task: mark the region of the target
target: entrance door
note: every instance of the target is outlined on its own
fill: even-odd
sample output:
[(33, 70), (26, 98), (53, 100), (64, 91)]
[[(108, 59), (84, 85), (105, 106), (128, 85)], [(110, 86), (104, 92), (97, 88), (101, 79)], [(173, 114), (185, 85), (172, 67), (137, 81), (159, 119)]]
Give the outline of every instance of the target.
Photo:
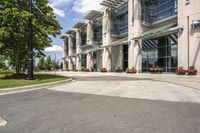
[(123, 45), (123, 66), (124, 72), (128, 67), (128, 45)]
[(142, 49), (142, 66), (143, 72), (148, 72), (151, 67), (156, 66), (163, 68), (164, 72), (175, 72), (175, 71), (177, 68), (177, 55), (178, 51), (177, 46), (177, 34), (175, 33), (176, 34), (172, 34), (165, 36), (153, 39), (145, 40), (143, 40)]

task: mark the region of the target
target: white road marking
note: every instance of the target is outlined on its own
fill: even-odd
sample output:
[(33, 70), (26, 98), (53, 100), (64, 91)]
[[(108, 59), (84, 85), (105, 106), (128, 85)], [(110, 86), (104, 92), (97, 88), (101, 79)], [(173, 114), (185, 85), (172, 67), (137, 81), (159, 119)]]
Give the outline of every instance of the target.
[(0, 117), (0, 127), (2, 127), (6, 125), (7, 123), (7, 121)]

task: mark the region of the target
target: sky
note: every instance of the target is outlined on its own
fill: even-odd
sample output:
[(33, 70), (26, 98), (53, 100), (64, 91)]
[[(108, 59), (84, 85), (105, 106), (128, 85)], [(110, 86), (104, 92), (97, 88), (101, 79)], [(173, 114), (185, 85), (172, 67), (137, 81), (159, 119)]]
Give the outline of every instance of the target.
[(83, 18), (87, 13), (88, 11), (93, 10), (97, 10), (101, 8), (100, 3), (103, 0), (49, 0), (49, 7), (50, 5), (53, 9), (56, 16), (56, 18), (59, 22), (62, 28), (61, 35), (57, 36), (56, 38), (52, 38), (53, 42), (51, 47), (45, 49), (45, 53), (48, 55), (51, 55), (52, 58), (56, 58), (57, 60), (61, 58), (62, 58), (63, 54), (62, 52), (63, 50), (63, 41), (59, 38), (67, 31), (77, 22), (83, 19)]

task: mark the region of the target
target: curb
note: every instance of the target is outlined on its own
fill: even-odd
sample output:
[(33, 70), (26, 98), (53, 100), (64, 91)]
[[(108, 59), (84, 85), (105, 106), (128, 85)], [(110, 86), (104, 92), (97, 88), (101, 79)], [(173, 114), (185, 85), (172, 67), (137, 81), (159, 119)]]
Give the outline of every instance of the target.
[(48, 87), (46, 88), (52, 87), (58, 84), (61, 84), (70, 82), (74, 79), (72, 78), (68, 78), (70, 79), (59, 81), (53, 82), (41, 84), (32, 85), (28, 86), (17, 87), (11, 88), (0, 89), (0, 93), (3, 92), (10, 92), (16, 90), (21, 90), (32, 89), (37, 87), (41, 88), (44, 87)]

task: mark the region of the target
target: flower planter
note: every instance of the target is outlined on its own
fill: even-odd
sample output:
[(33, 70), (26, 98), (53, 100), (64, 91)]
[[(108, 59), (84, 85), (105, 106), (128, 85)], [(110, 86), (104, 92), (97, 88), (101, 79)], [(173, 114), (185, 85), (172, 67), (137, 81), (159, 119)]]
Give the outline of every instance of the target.
[(184, 69), (177, 69), (176, 72), (177, 75), (185, 75), (188, 71)]
[(191, 75), (197, 75), (197, 70), (188, 70), (188, 73), (186, 74)]
[(127, 74), (136, 74), (137, 72), (137, 71), (134, 67), (132, 68), (127, 68), (126, 71)]
[(107, 72), (107, 69), (106, 68), (102, 68), (101, 70), (100, 68), (100, 72), (105, 73)]
[(159, 74), (157, 73), (161, 74), (163, 71), (163, 69), (158, 66), (154, 67), (153, 67), (149, 69), (150, 73), (155, 74)]

